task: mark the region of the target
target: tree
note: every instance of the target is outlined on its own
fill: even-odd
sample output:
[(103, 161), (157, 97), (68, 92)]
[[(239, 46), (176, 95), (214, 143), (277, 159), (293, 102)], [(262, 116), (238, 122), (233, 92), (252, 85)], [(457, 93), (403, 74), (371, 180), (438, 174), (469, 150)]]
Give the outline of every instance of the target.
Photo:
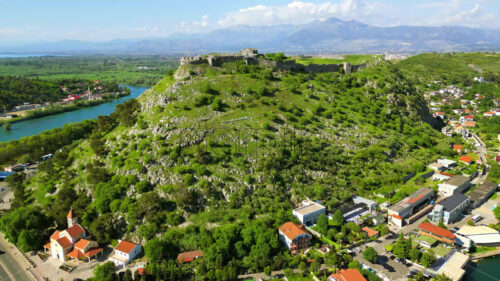
[(16, 245), (24, 252), (41, 248), (44, 241), (44, 230), (49, 227), (50, 223), (49, 219), (42, 212), (39, 207), (31, 206), (24, 207), (20, 207), (3, 215), (0, 219), (0, 229), (7, 237), (8, 241)]
[(451, 279), (445, 275), (444, 276), (444, 272), (443, 274), (437, 275), (432, 279), (430, 280), (433, 281), (451, 281)]
[(133, 281), (133, 276), (131, 270), (128, 268), (125, 273), (124, 281)]
[(91, 279), (98, 281), (112, 281), (116, 279), (114, 265), (112, 262), (107, 262), (94, 268), (94, 277)]
[(328, 220), (325, 214), (321, 214), (318, 219), (316, 224), (318, 229), (321, 234), (325, 235), (327, 234), (328, 226)]
[(409, 256), (412, 261), (418, 261), (420, 259), (421, 253), (418, 249), (414, 248), (412, 248), (409, 253)]
[(363, 258), (368, 261), (372, 263), (376, 263), (378, 258), (378, 254), (376, 250), (375, 249), (371, 247), (367, 247), (363, 252)]
[(403, 234), (401, 233), (398, 239), (394, 245), (393, 246), (393, 252), (397, 257), (401, 259), (405, 259), (408, 258), (410, 249), (411, 248), (411, 244), (410, 240), (404, 240)]
[(499, 221), (500, 219), (500, 204), (498, 205), (497, 205), (493, 211), (495, 216)]
[(420, 264), (425, 267), (427, 268), (430, 267), (435, 264), (436, 260), (436, 258), (433, 254), (426, 252), (424, 252), (421, 257), (420, 260)]
[(385, 247), (385, 250), (388, 252), (392, 252), (393, 250), (393, 245), (389, 244), (388, 243)]
[(314, 273), (314, 274), (318, 274), (320, 269), (320, 265), (321, 266), (317, 259), (316, 259), (311, 263), (310, 267), (310, 271)]
[(342, 213), (340, 209), (337, 209), (334, 214), (332, 218), (332, 224), (335, 226), (339, 226), (343, 224), (344, 222), (344, 218)]

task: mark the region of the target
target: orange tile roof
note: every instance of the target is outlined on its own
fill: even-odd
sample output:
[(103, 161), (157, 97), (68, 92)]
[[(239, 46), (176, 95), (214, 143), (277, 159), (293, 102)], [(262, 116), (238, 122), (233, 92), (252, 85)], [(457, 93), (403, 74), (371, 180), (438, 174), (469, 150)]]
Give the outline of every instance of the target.
[(55, 239), (55, 240), (59, 239), (60, 235), (59, 236), (60, 232), (61, 231), (57, 230), (51, 235), (50, 239)]
[(201, 251), (192, 251), (188, 252), (185, 252), (178, 254), (177, 259), (178, 263), (181, 263), (193, 261), (195, 259), (201, 257), (203, 257), (203, 252)]
[(298, 225), (292, 222), (286, 222), (286, 223), (282, 225), (279, 229), (281, 232), (291, 240), (293, 240), (298, 236), (302, 234), (305, 234), (310, 235), (308, 232), (303, 229), (301, 225)]
[(65, 230), (72, 238), (76, 237), (84, 233), (86, 231), (78, 224), (76, 224), (71, 227)]
[(474, 119), (474, 116), (470, 115), (466, 115), (465, 118), (468, 119)]
[(459, 159), (459, 161), (469, 163), (473, 161), (473, 159), (471, 157), (467, 156), (461, 156)]
[(379, 231), (377, 231), (368, 227), (367, 228), (366, 226), (361, 229), (366, 232), (369, 238), (370, 237), (375, 236), (379, 234)]
[(448, 230), (435, 225), (428, 222), (424, 222), (419, 225), (419, 227), (420, 229), (431, 233), (437, 235), (437, 236), (451, 239), (455, 239), (456, 237), (452, 232)]
[(339, 281), (366, 281), (366, 280), (357, 269), (341, 269), (336, 273), (329, 276), (332, 277)]
[(71, 208), (67, 215), (67, 218), (71, 219), (75, 217), (76, 217), (73, 212)]
[(398, 215), (394, 214), (391, 215), (391, 216), (397, 219), (402, 220), (402, 217)]
[(61, 238), (60, 238), (56, 240), (59, 245), (61, 245), (62, 248), (66, 248), (72, 245), (72, 244), (68, 238), (67, 237), (63, 237)]
[(454, 144), (453, 147), (453, 149), (457, 150), (461, 150), (462, 149), (462, 145)]
[(75, 242), (74, 247), (80, 249), (84, 249), (90, 242), (89, 240), (85, 239), (80, 239), (76, 244)]
[(440, 172), (439, 174), (451, 177), (454, 177), (455, 175), (448, 173), (444, 172)]
[(91, 249), (87, 252), (84, 255), (84, 256), (89, 257), (91, 257), (99, 253), (100, 252), (104, 251), (103, 250), (102, 248), (94, 248), (96, 249)]
[(48, 243), (44, 245), (44, 248), (51, 249), (51, 243)]
[(74, 249), (66, 255), (68, 256), (75, 259), (78, 259), (83, 256), (83, 253), (79, 250), (75, 248), (76, 249)]
[(128, 253), (127, 254), (131, 252), (137, 244), (132, 243), (127, 241), (122, 240), (114, 249), (124, 253)]
[(141, 275), (142, 275), (145, 270), (146, 274), (147, 275), (151, 274), (150, 273), (148, 269), (140, 268), (138, 269), (137, 270), (138, 274)]
[(407, 202), (410, 204), (412, 204), (416, 202), (425, 196), (425, 194), (423, 194), (414, 198), (410, 198)]

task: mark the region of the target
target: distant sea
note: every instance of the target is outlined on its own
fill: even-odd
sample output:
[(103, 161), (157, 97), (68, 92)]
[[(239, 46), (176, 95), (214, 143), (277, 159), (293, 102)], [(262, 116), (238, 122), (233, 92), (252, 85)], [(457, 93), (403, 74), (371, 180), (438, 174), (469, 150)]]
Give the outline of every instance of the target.
[(5, 54), (0, 53), (0, 58), (18, 58), (31, 57), (35, 57), (54, 56), (68, 56), (70, 55), (52, 54), (43, 54), (27, 53), (17, 54), (13, 53)]

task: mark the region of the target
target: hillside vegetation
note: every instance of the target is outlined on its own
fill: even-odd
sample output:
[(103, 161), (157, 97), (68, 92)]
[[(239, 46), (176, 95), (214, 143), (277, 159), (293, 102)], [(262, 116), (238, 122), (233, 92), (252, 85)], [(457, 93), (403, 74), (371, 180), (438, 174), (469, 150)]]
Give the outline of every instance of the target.
[[(15, 217), (35, 216), (39, 222), (55, 221), (58, 226), (65, 226), (67, 209), (72, 208), (81, 219), (82, 224), (102, 244), (116, 242), (120, 237), (144, 244), (145, 252), (153, 271), (174, 280), (193, 273), (188, 267), (177, 267), (175, 258), (179, 252), (202, 249), (205, 257), (192, 264), (198, 277), (213, 280), (234, 279), (238, 273), (297, 267), (306, 261), (300, 256), (292, 257), (278, 239), (277, 230), (284, 222), (292, 220), (291, 211), (296, 203), (306, 198), (322, 200), (331, 212), (354, 194), (370, 196), (378, 192), (384, 201), (414, 191), (419, 186), (411, 185), (401, 189), (403, 175), (424, 171), (427, 163), (440, 155), (452, 155), (450, 140), (433, 128), (440, 125), (429, 113), (422, 95), (398, 67), (386, 62), (353, 74), (333, 73), (312, 74), (288, 72), (275, 72), (255, 66), (245, 66), (242, 62), (226, 64), (221, 68), (205, 65), (180, 67), (179, 71), (191, 74), (187, 79), (179, 80), (167, 76), (138, 99), (119, 105), (111, 116), (98, 118), (90, 136), (64, 148), (50, 160), (40, 164), (38, 174), (19, 186), (16, 199)], [(20, 223), (11, 215), (0, 218), (0, 228), (10, 240), (27, 250), (40, 248), (39, 224)], [(336, 234), (350, 230), (340, 228), (327, 234), (338, 243), (347, 243), (345, 236)]]

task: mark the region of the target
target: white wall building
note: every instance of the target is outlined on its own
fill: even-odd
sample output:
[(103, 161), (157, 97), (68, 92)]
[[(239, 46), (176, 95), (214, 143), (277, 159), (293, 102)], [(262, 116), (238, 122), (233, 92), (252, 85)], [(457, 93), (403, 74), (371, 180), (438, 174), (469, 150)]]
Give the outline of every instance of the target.
[(461, 193), (470, 186), (470, 182), (469, 178), (462, 176), (455, 176), (450, 179), (444, 183), (439, 184), (438, 186), (438, 190), (440, 194), (447, 197), (451, 196), (456, 193)]
[(112, 262), (119, 267), (123, 267), (131, 261), (135, 259), (142, 251), (142, 247), (140, 245), (123, 240), (119, 240), (118, 245), (114, 248), (113, 253), (108, 259)]
[(327, 209), (323, 206), (315, 202), (312, 202), (308, 205), (306, 205), (299, 208), (293, 210), (292, 212), (294, 216), (298, 218), (302, 225), (303, 224), (309, 226), (315, 224), (321, 214), (325, 214)]

